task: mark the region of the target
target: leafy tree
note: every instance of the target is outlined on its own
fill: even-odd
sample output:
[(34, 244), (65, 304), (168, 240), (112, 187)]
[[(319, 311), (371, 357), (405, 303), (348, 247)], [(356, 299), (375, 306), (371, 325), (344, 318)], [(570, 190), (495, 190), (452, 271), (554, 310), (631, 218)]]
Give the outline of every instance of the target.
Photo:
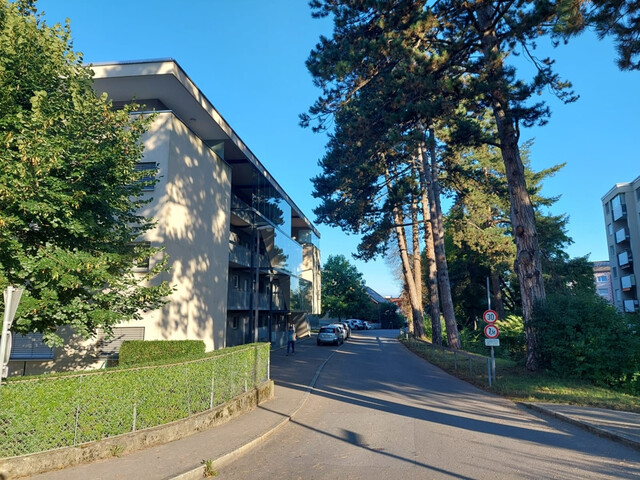
[(148, 283), (164, 266), (160, 264), (144, 275), (132, 273), (132, 266), (146, 261), (158, 250), (134, 241), (153, 226), (152, 221), (137, 214), (145, 202), (141, 197), (148, 172), (136, 172), (136, 164), (144, 153), (140, 139), (150, 119), (131, 115), (133, 106), (115, 111), (105, 97), (97, 97), (92, 88), (92, 70), (82, 65), (82, 56), (73, 52), (69, 26), (48, 26), (35, 8), (35, 2), (0, 0), (0, 188), (0, 289), (10, 285), (24, 286), (25, 290), (13, 329), (20, 333), (43, 332), (48, 343), (57, 345), (62, 341), (56, 334), (58, 326), (71, 325), (78, 334), (89, 337), (99, 329), (110, 330), (111, 326), (121, 321), (140, 318), (141, 311), (158, 307), (171, 289), (165, 284)]
[(322, 312), (339, 319), (354, 318), (362, 318), (364, 313), (369, 312), (371, 305), (370, 299), (366, 292), (362, 274), (342, 255), (333, 255), (328, 258), (323, 267), (322, 274)]

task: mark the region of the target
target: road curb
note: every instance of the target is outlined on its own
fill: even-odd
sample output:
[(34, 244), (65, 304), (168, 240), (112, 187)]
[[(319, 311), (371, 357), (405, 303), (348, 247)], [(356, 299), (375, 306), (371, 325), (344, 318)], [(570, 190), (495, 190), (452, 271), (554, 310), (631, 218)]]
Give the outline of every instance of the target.
[[(291, 420), (304, 405), (313, 390), (321, 372), (325, 366), (340, 347), (328, 356), (316, 371), (301, 400), (291, 413), (266, 432), (231, 451), (209, 462), (206, 467), (215, 471), (256, 447), (265, 441)], [(171, 480), (193, 480), (205, 478), (205, 464), (175, 476), (168, 477)]]
[(610, 430), (556, 411), (551, 408), (541, 405), (535, 403), (519, 402), (519, 404), (529, 409), (554, 417), (563, 421), (579, 427), (585, 430), (595, 434), (623, 444), (640, 452), (640, 442), (637, 441), (621, 433), (612, 431)]

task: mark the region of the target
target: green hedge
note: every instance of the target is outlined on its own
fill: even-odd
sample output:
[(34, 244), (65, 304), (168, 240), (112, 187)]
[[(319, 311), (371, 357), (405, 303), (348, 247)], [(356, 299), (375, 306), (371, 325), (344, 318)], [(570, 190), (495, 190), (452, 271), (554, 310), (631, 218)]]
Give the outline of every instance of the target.
[(203, 358), (205, 355), (205, 345), (203, 341), (195, 340), (162, 340), (154, 341), (132, 340), (123, 342), (119, 352), (119, 356), (118, 365), (125, 367), (138, 366), (161, 361), (170, 360), (179, 361), (188, 359)]
[(0, 458), (21, 455), (76, 445), (167, 423), (204, 411), (221, 404), (268, 380), (270, 347), (267, 342), (230, 348), (210, 353), (206, 358), (182, 363), (129, 369), (109, 369), (75, 375), (41, 377), (9, 382), (0, 388)]
[(640, 327), (637, 316), (621, 313), (594, 293), (561, 295), (549, 293), (545, 305), (538, 305), (534, 312), (533, 326), (538, 330), (539, 358), (541, 366), (561, 376), (585, 379), (600, 385), (620, 387), (637, 388), (636, 380), (640, 366)]

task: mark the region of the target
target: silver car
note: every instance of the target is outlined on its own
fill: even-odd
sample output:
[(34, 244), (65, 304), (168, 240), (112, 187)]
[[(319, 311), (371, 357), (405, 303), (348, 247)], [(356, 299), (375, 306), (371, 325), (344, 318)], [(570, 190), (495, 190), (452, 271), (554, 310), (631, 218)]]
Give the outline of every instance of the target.
[(328, 326), (336, 327), (338, 328), (340, 337), (341, 337), (341, 342), (344, 342), (348, 337), (348, 333), (346, 329), (342, 324), (338, 323), (336, 324), (332, 324)]
[(326, 326), (320, 328), (317, 338), (317, 345), (330, 344), (339, 345), (343, 342), (342, 337), (337, 326)]

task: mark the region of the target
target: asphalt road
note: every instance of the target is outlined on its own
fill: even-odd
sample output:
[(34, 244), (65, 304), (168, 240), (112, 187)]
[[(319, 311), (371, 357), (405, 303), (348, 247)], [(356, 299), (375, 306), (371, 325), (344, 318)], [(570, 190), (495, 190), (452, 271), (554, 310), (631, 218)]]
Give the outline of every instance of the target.
[(295, 417), (261, 446), (216, 472), (220, 479), (458, 479), (640, 479), (640, 453), (562, 422), (537, 416), (501, 398), (488, 394), (452, 377), (410, 353), (391, 336), (397, 331), (359, 331), (335, 353), (319, 375), (314, 391)]

